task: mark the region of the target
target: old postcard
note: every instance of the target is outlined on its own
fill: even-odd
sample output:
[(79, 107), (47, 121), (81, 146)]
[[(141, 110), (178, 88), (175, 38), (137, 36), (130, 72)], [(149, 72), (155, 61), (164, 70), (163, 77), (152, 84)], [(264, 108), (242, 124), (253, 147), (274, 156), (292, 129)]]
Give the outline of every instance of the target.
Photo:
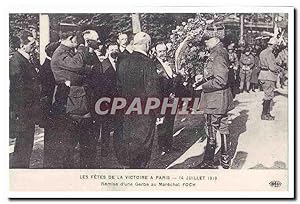
[(128, 9), (110, 12), (104, 9), (78, 12), (43, 12), (29, 13), (10, 11), (8, 15), (9, 21), (9, 119), (9, 189), (11, 198), (30, 197), (82, 197), (87, 198), (116, 197), (161, 197), (210, 198), (231, 197), (294, 198), (294, 7), (241, 7), (235, 8), (211, 7), (158, 7)]

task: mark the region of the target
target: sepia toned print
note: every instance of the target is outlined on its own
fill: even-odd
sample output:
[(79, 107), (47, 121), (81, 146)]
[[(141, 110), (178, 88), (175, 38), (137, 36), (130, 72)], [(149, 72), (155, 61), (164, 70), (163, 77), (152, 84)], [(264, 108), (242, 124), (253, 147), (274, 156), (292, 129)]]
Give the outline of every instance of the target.
[[(289, 62), (290, 46), (290, 16), (289, 12), (216, 13), (194, 13), (47, 13), (41, 14), (9, 13), (9, 30), (10, 128), (9, 142), (10, 188), (16, 191), (52, 191), (57, 188), (50, 182), (39, 184), (39, 180), (46, 174), (49, 181), (62, 181), (63, 185), (56, 190), (78, 190), (82, 184), (86, 190), (98, 191), (131, 190), (160, 191), (167, 190), (200, 191), (207, 190), (284, 191), (288, 190), (289, 150), (289, 143), (288, 118), (289, 88), (289, 70), (294, 69)], [(32, 171), (36, 172), (34, 177), (29, 176), (32, 186), (28, 189), (22, 183), (20, 179)], [(226, 174), (233, 176), (232, 185), (227, 185)], [(249, 182), (251, 176), (255, 182)]]

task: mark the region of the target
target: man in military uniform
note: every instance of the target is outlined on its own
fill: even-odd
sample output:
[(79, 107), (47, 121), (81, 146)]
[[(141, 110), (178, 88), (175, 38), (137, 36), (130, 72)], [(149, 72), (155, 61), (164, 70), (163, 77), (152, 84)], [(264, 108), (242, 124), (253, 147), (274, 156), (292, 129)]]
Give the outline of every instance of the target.
[(215, 26), (207, 28), (206, 37), (209, 39), (205, 41), (206, 45), (210, 50), (210, 54), (207, 65), (205, 69), (204, 78), (205, 82), (197, 88), (203, 90), (203, 91), (200, 103), (200, 107), (204, 107), (204, 113), (206, 121), (207, 133), (208, 133), (206, 149), (204, 155), (204, 159), (196, 168), (207, 169), (216, 168), (214, 161), (214, 157), (216, 146), (216, 134), (218, 130), (221, 135), (221, 164), (224, 169), (228, 169), (230, 167), (229, 146), (228, 148), (229, 140), (228, 117), (227, 113), (233, 102), (232, 92), (231, 92), (228, 79), (229, 65), (228, 53), (220, 40), (224, 37), (224, 30), (223, 26)]
[(259, 55), (261, 66), (261, 70), (258, 78), (261, 82), (264, 92), (263, 111), (262, 109), (261, 119), (264, 120), (273, 120), (276, 118), (270, 114), (270, 106), (271, 102), (274, 97), (274, 90), (278, 75), (281, 69), (281, 67), (276, 64), (276, 59), (273, 53), (273, 50), (278, 43), (278, 42), (277, 38), (271, 38), (268, 43), (268, 47), (260, 53), (260, 57)]
[(240, 62), (240, 91), (243, 92), (245, 82), (246, 84), (246, 92), (249, 93), (250, 87), (250, 82), (252, 71), (253, 68), (255, 64), (254, 61), (254, 57), (251, 53), (251, 51), (249, 47), (248, 46), (245, 50), (245, 52), (241, 55)]
[(287, 45), (282, 45), (282, 46), (281, 50), (276, 58), (276, 63), (282, 68), (279, 74), (280, 85), (283, 90), (285, 83), (285, 82), (287, 78), (288, 62), (288, 49)]
[[(53, 113), (55, 116), (55, 122), (53, 138), (54, 142), (57, 146), (53, 146), (53, 150), (58, 152), (54, 155), (58, 156), (48, 168), (75, 168), (74, 156), (76, 144), (80, 143), (80, 168), (93, 168), (95, 164), (94, 160), (96, 153), (96, 140), (93, 127), (93, 122), (88, 104), (87, 90), (84, 83), (84, 75), (90, 71), (90, 67), (86, 66), (90, 59), (89, 47), (85, 46), (89, 44), (88, 40), (83, 39), (83, 34), (79, 32), (69, 31), (64, 31), (61, 36), (61, 43), (54, 53), (51, 62), (51, 68), (53, 72), (56, 84), (56, 91), (54, 95), (55, 100), (53, 106)], [(76, 52), (74, 52), (74, 48), (78, 48)]]
[(233, 96), (234, 98), (236, 94), (239, 93), (239, 80), (237, 74), (239, 66), (239, 62), (238, 57), (234, 49), (234, 42), (227, 47), (228, 48), (229, 60), (229, 64), (230, 62), (228, 77), (230, 82), (230, 86)]

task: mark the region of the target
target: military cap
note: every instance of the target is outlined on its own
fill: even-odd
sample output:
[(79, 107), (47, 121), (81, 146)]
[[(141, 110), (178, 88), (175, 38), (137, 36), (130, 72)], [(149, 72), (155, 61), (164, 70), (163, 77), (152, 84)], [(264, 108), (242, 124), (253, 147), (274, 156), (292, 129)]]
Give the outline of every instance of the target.
[(215, 24), (207, 26), (206, 30), (204, 32), (204, 38), (211, 38), (215, 37), (221, 39), (223, 39), (225, 36), (225, 29), (223, 25), (219, 24)]

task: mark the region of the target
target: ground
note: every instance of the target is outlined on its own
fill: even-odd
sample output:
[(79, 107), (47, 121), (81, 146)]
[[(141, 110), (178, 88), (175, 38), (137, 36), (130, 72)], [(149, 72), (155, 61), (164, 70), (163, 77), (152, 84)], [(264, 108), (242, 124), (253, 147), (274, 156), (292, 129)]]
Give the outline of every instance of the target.
[[(236, 96), (234, 101), (235, 107), (229, 114), (230, 118), (230, 127), (231, 146), (230, 151), (232, 158), (232, 169), (288, 169), (288, 103), (287, 88), (283, 89), (278, 89), (275, 94), (273, 108), (271, 113), (276, 117), (274, 121), (262, 121), (260, 118), (262, 107), (263, 92), (242, 93)], [(150, 168), (157, 168), (161, 169), (170, 168), (177, 168), (181, 169), (192, 168), (200, 163), (202, 159), (206, 142), (206, 137), (204, 129), (204, 118), (202, 114), (194, 115), (191, 114), (183, 116), (181, 115), (176, 117), (174, 129), (174, 146), (178, 147), (180, 151), (162, 155), (157, 148), (157, 141), (155, 141), (151, 160), (150, 164)], [(37, 127), (36, 130), (34, 146), (31, 161), (30, 168), (43, 168), (43, 147), (44, 143), (43, 130)], [(112, 150), (106, 159), (99, 156), (96, 158), (99, 168), (121, 168), (117, 161)], [(10, 153), (13, 153), (14, 141), (10, 141)]]

